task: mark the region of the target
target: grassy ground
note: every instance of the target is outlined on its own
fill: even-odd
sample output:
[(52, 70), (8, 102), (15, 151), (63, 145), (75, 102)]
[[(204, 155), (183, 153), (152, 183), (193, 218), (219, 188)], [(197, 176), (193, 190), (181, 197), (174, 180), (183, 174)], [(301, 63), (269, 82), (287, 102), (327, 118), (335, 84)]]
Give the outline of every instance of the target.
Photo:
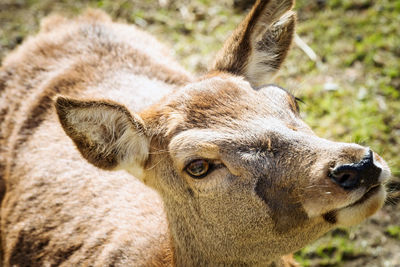
[[(383, 156), (390, 164), (396, 181), (400, 180), (400, 0), (298, 0), (296, 8), (299, 16), (298, 34), (312, 47), (319, 57), (319, 62), (313, 62), (298, 48), (294, 47), (285, 66), (276, 80), (277, 83), (293, 91), (306, 102), (302, 106), (303, 117), (316, 132), (320, 136), (338, 141), (355, 142), (369, 146)], [(229, 33), (242, 18), (250, 0), (222, 0), (218, 1), (204, 0), (191, 1), (181, 0), (172, 1), (164, 0), (85, 0), (0, 0), (0, 60), (29, 34), (36, 33), (41, 18), (50, 13), (57, 12), (69, 15), (78, 13), (87, 6), (104, 9), (116, 19), (136, 24), (157, 36), (171, 47), (181, 61), (190, 71), (203, 72)], [(353, 229), (337, 229), (295, 255), (303, 266), (400, 266), (400, 211), (399, 198), (400, 182), (394, 182), (391, 186), (393, 193), (385, 208), (374, 217)]]

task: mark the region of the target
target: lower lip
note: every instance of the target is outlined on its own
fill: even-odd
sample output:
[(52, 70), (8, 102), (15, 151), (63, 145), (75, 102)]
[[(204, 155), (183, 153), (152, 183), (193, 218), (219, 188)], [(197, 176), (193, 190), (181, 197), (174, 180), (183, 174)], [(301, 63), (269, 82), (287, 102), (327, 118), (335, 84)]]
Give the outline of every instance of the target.
[(377, 193), (381, 189), (381, 185), (379, 185), (372, 188), (368, 191), (358, 200), (354, 203), (349, 206), (355, 206), (364, 202), (371, 197)]

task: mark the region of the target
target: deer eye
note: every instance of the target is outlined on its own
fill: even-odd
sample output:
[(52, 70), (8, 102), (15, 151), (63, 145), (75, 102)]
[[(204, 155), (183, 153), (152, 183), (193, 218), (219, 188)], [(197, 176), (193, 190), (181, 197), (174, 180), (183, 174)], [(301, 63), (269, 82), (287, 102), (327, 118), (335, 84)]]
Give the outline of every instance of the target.
[(185, 167), (185, 171), (193, 178), (196, 179), (200, 179), (205, 177), (209, 172), (210, 168), (210, 163), (206, 160), (202, 159), (198, 159), (191, 162)]

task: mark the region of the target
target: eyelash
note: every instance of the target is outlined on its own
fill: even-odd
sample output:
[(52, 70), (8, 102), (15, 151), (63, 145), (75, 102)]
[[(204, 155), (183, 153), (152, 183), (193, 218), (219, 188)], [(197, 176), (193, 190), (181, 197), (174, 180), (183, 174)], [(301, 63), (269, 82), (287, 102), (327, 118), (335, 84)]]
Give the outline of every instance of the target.
[(306, 104), (303, 99), (296, 97), (294, 97), (296, 104), (297, 111), (300, 112), (300, 104)]
[(300, 98), (296, 97), (295, 98), (296, 102), (301, 102), (299, 103), (305, 104), (304, 100)]

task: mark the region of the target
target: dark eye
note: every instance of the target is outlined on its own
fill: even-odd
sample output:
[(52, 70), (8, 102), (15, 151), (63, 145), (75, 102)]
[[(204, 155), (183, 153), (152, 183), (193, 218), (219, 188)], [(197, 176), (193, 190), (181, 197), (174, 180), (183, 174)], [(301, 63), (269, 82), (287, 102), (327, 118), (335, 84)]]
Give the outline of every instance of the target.
[(210, 169), (210, 165), (209, 162), (203, 159), (199, 159), (191, 162), (186, 166), (185, 170), (192, 178), (199, 179), (203, 178), (208, 174)]

